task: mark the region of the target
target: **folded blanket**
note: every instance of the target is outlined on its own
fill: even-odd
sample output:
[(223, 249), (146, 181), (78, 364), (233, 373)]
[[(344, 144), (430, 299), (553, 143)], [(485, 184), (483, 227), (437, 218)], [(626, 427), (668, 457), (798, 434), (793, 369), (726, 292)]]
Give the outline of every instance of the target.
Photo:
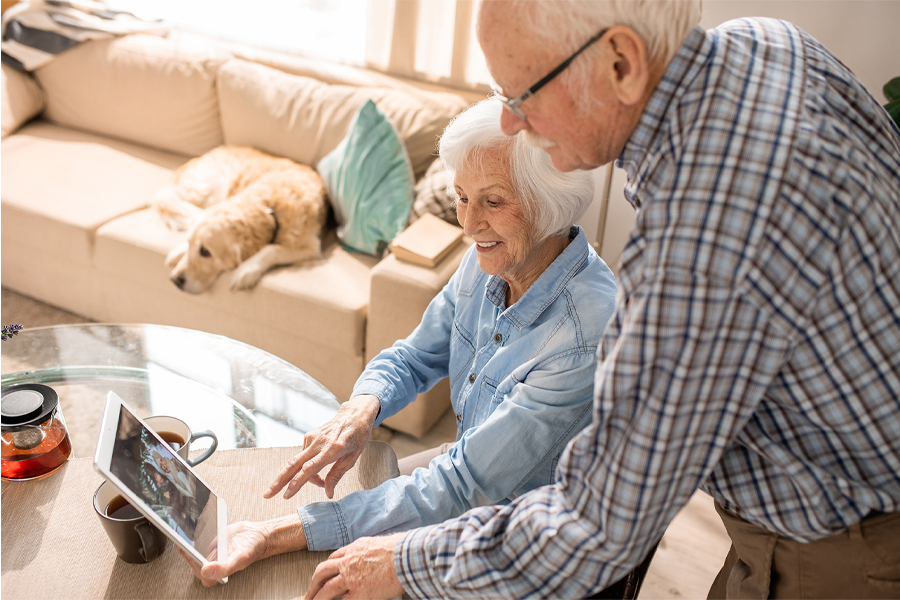
[(151, 33), (166, 36), (169, 28), (159, 21), (147, 22), (130, 13), (107, 10), (100, 0), (32, 0), (15, 4), (4, 13), (2, 21), (2, 62), (21, 71), (32, 71), (51, 61), (58, 54), (87, 40), (108, 38), (136, 32)]

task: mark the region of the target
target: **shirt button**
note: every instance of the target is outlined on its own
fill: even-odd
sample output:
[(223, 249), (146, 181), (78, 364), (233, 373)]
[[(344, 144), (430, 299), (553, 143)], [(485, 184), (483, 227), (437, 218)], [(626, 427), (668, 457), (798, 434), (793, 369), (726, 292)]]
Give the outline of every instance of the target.
[(476, 375), (473, 373), (471, 373), (468, 378), (470, 383), (474, 383), (476, 379)]
[(461, 423), (462, 419), (462, 416), (460, 414), (456, 414), (456, 419), (458, 423)]
[(496, 333), (494, 337), (494, 341), (499, 344), (500, 343), (502, 342), (502, 336), (500, 333)]

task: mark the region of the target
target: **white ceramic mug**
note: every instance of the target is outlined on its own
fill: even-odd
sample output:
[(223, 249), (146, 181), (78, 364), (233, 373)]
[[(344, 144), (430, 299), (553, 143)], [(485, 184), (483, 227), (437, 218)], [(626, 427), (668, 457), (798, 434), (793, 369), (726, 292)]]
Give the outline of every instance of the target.
[[(169, 446), (191, 466), (195, 466), (208, 458), (216, 450), (218, 443), (215, 433), (208, 430), (192, 432), (189, 426), (182, 420), (171, 416), (152, 416), (144, 419), (148, 426), (165, 440)], [(204, 453), (194, 459), (189, 459), (190, 446), (193, 441), (204, 436), (212, 439), (212, 444)]]

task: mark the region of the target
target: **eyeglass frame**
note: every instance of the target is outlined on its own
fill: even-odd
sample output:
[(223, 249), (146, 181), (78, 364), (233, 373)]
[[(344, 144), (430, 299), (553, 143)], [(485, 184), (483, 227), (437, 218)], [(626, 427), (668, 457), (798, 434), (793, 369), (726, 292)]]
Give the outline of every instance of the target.
[(491, 87), (494, 97), (501, 101), (504, 107), (523, 120), (527, 120), (527, 115), (521, 110), (520, 106), (528, 99), (558, 75), (572, 63), (574, 59), (594, 43), (601, 39), (611, 28), (604, 28), (592, 37), (569, 57), (547, 75), (523, 93), (513, 98), (509, 98), (503, 95), (496, 83), (492, 82)]

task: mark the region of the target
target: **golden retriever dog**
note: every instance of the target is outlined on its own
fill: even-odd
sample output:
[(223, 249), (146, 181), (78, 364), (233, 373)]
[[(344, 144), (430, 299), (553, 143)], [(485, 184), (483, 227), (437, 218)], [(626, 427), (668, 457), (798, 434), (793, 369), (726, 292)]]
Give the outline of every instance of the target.
[(199, 293), (208, 289), (223, 272), (232, 270), (231, 289), (247, 289), (256, 285), (266, 271), (275, 266), (292, 264), (321, 256), (321, 232), (327, 216), (326, 188), (320, 176), (311, 168), (283, 158), (277, 158), (251, 148), (222, 146), (188, 162), (177, 171), (175, 184), (161, 189), (154, 197), (152, 205), (170, 228), (187, 231), (187, 239), (168, 255), (166, 263), (172, 270), (169, 278), (181, 289), (190, 293)]

